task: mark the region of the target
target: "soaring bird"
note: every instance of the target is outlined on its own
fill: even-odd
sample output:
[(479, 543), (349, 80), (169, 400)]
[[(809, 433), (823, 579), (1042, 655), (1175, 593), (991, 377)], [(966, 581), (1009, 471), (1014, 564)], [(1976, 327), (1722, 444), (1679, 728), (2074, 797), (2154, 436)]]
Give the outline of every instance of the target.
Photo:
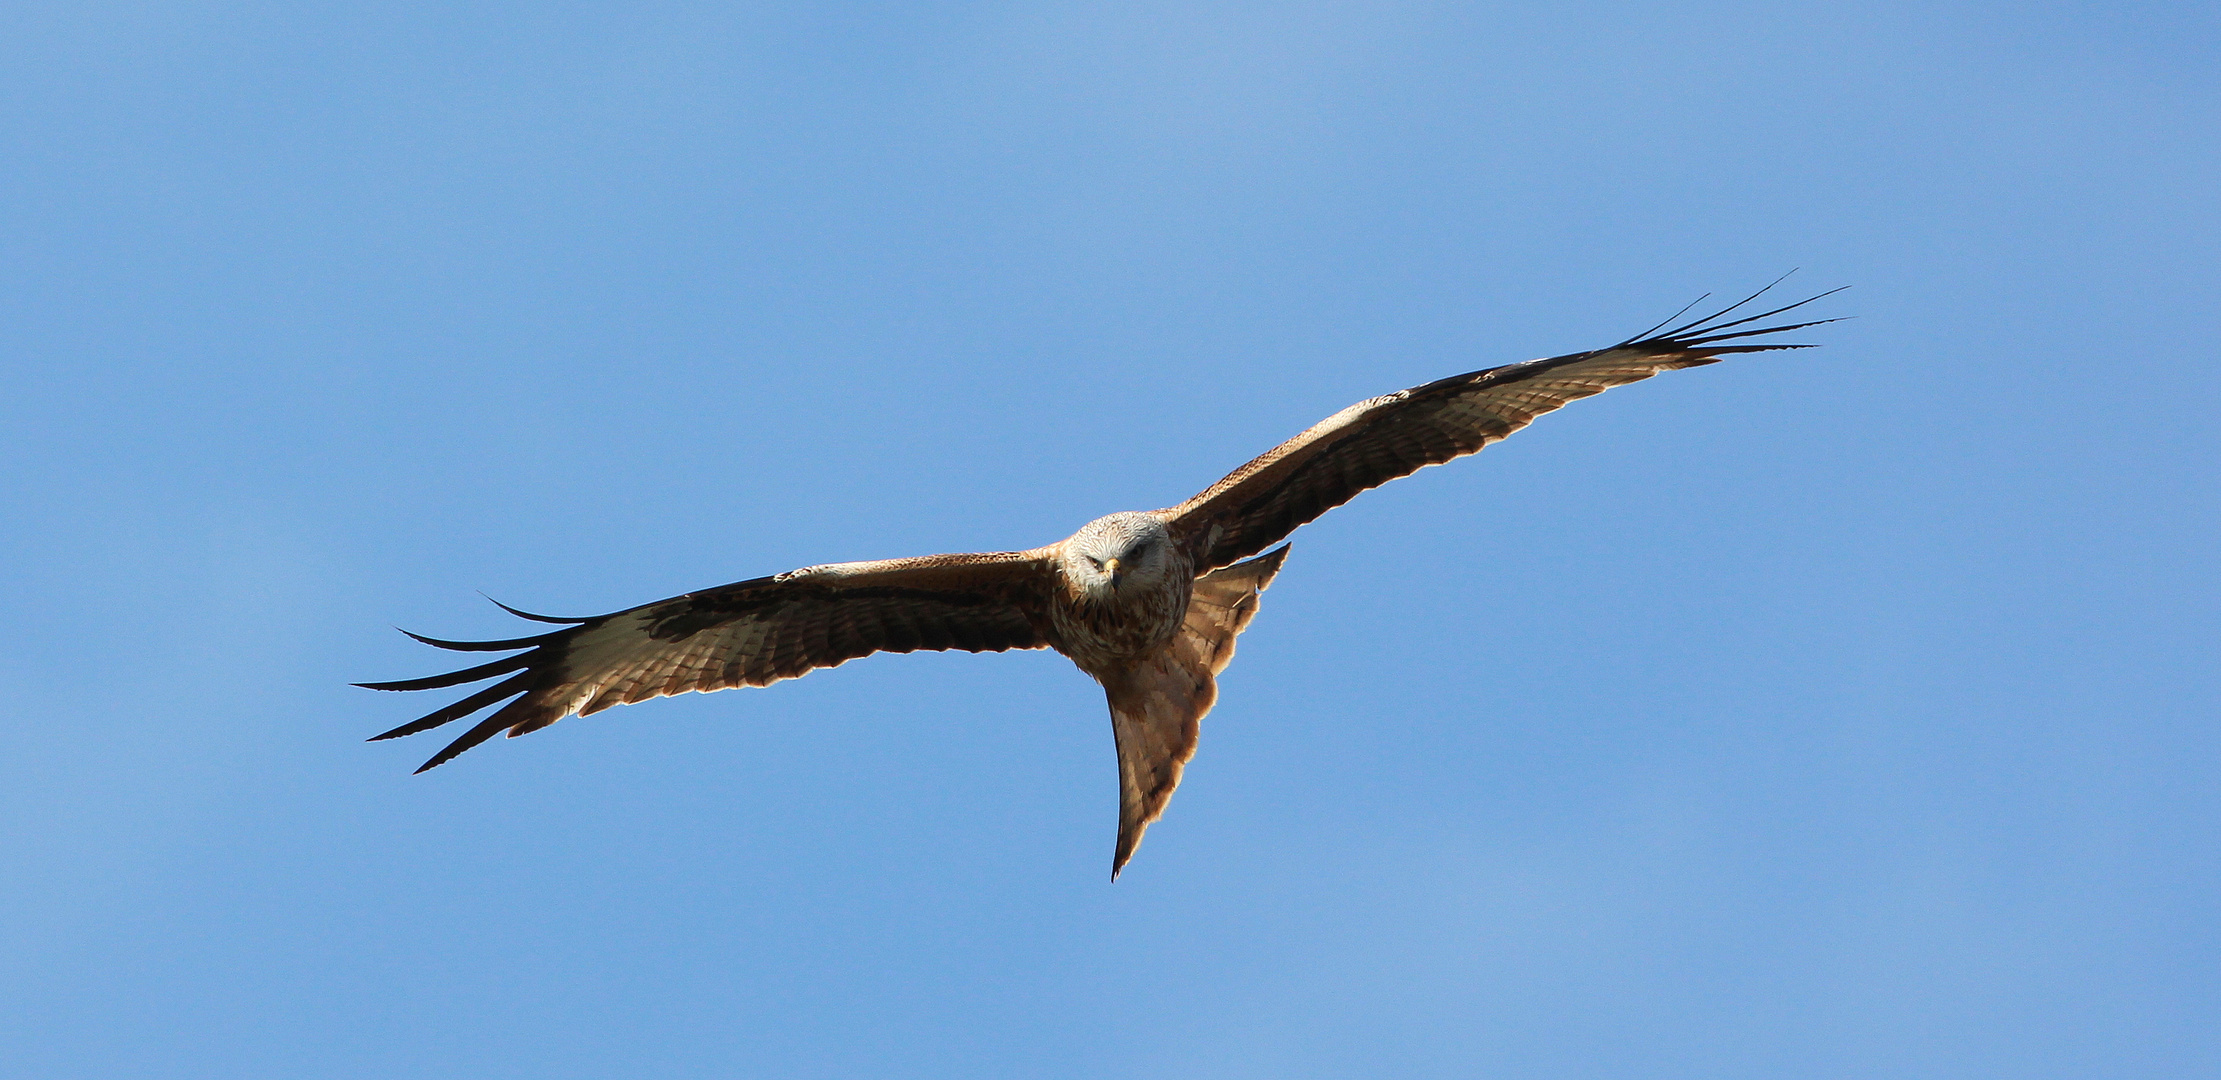
[(1266, 549), (1309, 521), (1377, 485), (1480, 450), (1568, 402), (1669, 370), (1712, 364), (1731, 354), (1811, 347), (1745, 340), (1834, 321), (1829, 319), (1742, 329), (1830, 294), (1728, 321), (1767, 289), (1737, 304), (1668, 330), (1666, 322), (1608, 348), (1474, 371), (1358, 402), (1243, 465), (1194, 497), (1167, 509), (1109, 513), (1053, 544), (1022, 551), (955, 554), (813, 566), (712, 588), (590, 618), (555, 618), (502, 607), (521, 618), (565, 627), (539, 636), (467, 642), (408, 635), (443, 650), (516, 653), (482, 665), (424, 678), (357, 684), (375, 690), (415, 691), (508, 677), (434, 712), (373, 737), (373, 741), (417, 734), (514, 697), (421, 765), (419, 773), (437, 766), (505, 730), (512, 738), (576, 716), (666, 695), (765, 685), (881, 651), (1055, 649), (1104, 686), (1118, 759), (1120, 806), (1111, 877), (1115, 881), (1150, 825), (1161, 816), (1197, 746), (1199, 723), (1217, 699), (1216, 681), (1289, 548)]

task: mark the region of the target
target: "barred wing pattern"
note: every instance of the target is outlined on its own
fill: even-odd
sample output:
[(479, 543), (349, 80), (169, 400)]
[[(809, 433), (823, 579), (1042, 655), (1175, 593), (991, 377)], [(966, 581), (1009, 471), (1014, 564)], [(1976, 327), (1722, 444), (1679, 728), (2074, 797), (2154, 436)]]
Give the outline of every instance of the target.
[(461, 651), (525, 651), (477, 667), (425, 678), (357, 685), (392, 691), (435, 689), (516, 673), (457, 702), (375, 737), (373, 741), (415, 734), (469, 715), (506, 698), (517, 696), (419, 767), (418, 773), (435, 767), (506, 729), (513, 738), (565, 718), (667, 695), (767, 684), (877, 652), (955, 649), (974, 652), (1042, 648), (1054, 643), (1045, 608), (1052, 569), (1047, 548), (1028, 552), (965, 554), (820, 566), (697, 592), (594, 618), (562, 619), (505, 609), (523, 618), (572, 626), (543, 635), (499, 641), (459, 642), (409, 635), (430, 645)]
[(1611, 348), (1503, 366), (1455, 376), (1355, 404), (1253, 460), (1181, 505), (1163, 511), (1200, 571), (1223, 567), (1255, 554), (1359, 493), (1424, 468), (1476, 452), (1569, 402), (1669, 370), (1712, 364), (1729, 354), (1811, 347), (1797, 344), (1720, 344), (1728, 341), (1795, 330), (1835, 319), (1726, 332), (1815, 301), (1823, 295), (1731, 322), (1719, 321), (1744, 303), (1663, 333), (1658, 328)]

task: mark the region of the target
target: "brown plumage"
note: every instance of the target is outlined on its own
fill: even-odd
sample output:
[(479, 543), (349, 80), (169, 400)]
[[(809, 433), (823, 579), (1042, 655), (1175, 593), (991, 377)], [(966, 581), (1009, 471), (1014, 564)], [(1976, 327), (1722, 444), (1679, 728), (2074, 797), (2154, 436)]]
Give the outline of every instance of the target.
[(606, 615), (573, 620), (510, 612), (565, 628), (531, 637), (489, 642), (419, 641), (459, 651), (523, 651), (477, 667), (425, 678), (359, 685), (384, 691), (435, 689), (507, 675), (506, 679), (374, 739), (415, 735), (514, 697), (418, 768), (429, 770), (501, 732), (519, 736), (563, 719), (664, 695), (763, 685), (880, 651), (1057, 649), (1106, 688), (1119, 760), (1120, 820), (1112, 873), (1114, 879), (1168, 802), (1196, 748), (1200, 721), (1217, 699), (1216, 681), (1286, 554), (1286, 546), (1252, 559), (1296, 528), (1373, 486), (1481, 449), (1563, 404), (1667, 370), (1713, 363), (1728, 354), (1808, 347), (1789, 344), (1724, 344), (1833, 320), (1734, 330), (1810, 302), (1813, 298), (1758, 315), (1721, 321), (1751, 300), (1671, 330), (1654, 329), (1611, 348), (1481, 370), (1358, 403), (1258, 457), (1184, 503), (1161, 511), (1116, 513), (1096, 520), (1061, 542), (1027, 551), (947, 555), (812, 567), (697, 592)]

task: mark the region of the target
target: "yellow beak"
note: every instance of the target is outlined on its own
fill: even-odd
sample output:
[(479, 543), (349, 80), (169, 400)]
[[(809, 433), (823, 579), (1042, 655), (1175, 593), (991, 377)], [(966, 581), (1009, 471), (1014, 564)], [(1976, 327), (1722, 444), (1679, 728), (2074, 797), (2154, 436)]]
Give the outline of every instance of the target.
[(1114, 587), (1118, 581), (1121, 567), (1119, 559), (1111, 558), (1104, 563), (1105, 572), (1111, 577)]

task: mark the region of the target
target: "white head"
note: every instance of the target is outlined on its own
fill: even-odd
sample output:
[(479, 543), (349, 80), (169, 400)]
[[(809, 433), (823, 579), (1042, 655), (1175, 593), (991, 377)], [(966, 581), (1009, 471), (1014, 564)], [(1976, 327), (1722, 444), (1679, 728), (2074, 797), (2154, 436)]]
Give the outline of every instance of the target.
[(1062, 571), (1076, 591), (1098, 598), (1161, 585), (1173, 568), (1172, 535), (1154, 513), (1118, 512), (1090, 522), (1062, 544)]

